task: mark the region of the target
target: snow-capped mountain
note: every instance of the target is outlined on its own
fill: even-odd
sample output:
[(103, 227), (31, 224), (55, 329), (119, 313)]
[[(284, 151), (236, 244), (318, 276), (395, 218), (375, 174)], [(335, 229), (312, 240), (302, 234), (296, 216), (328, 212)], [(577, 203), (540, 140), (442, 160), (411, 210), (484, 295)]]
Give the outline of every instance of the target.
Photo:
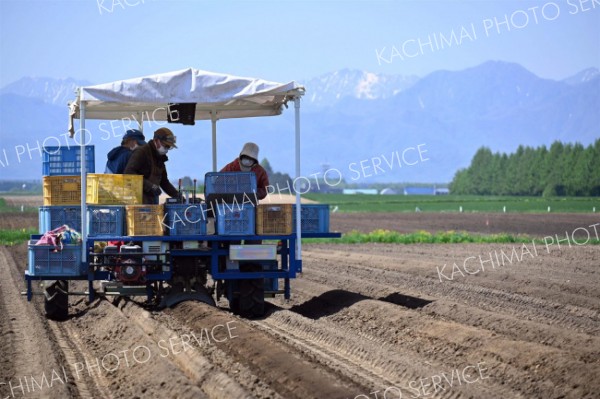
[[(547, 146), (556, 140), (589, 144), (600, 136), (600, 74), (596, 68), (590, 68), (561, 81), (540, 78), (518, 64), (490, 61), (461, 71), (436, 71), (422, 78), (382, 75), (347, 69), (299, 82), (306, 86), (302, 117), (302, 173), (308, 177), (326, 163), (341, 172), (348, 182), (359, 183), (374, 181), (449, 182), (458, 168), (467, 166), (478, 148), (484, 145), (495, 151), (512, 152), (520, 145)], [(66, 102), (74, 98), (73, 87), (88, 83), (67, 79), (24, 78), (0, 89), (0, 178), (41, 178), (41, 146), (71, 143), (72, 139), (63, 138), (67, 128), (68, 112)], [(284, 112), (283, 117), (233, 119), (219, 125), (219, 166), (238, 155), (240, 144), (250, 139), (260, 144), (261, 157), (266, 157), (276, 171), (293, 173), (293, 112)], [(180, 138), (181, 144), (169, 163), (169, 177), (174, 179), (195, 173), (192, 177), (200, 179), (211, 169), (210, 123), (199, 120), (194, 127), (169, 126)], [(130, 121), (90, 121), (86, 126), (94, 138), (97, 171), (103, 170), (107, 152), (119, 143)], [(428, 162), (400, 166), (399, 155), (421, 144)], [(360, 179), (354, 180), (359, 169)]]
[(574, 85), (588, 82), (600, 76), (600, 69), (593, 67), (592, 68), (588, 68), (574, 75), (563, 80), (563, 82), (569, 84)]
[(409, 76), (377, 74), (359, 70), (344, 69), (300, 82), (306, 86), (307, 95), (304, 101), (313, 105), (322, 106), (327, 106), (332, 105), (341, 100), (347, 98), (363, 99), (367, 100), (382, 99), (391, 97), (405, 90), (417, 82), (419, 78), (413, 75)]
[(70, 78), (56, 79), (41, 77), (25, 77), (0, 89), (0, 94), (14, 94), (23, 97), (39, 99), (46, 103), (54, 105), (64, 106), (75, 98), (75, 89), (80, 86), (86, 86), (92, 84), (89, 82)]

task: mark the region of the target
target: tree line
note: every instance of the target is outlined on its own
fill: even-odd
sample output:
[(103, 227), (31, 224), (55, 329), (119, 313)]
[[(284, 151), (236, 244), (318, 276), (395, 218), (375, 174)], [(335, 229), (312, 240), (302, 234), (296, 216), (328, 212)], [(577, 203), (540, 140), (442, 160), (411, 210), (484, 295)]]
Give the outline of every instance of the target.
[(544, 146), (534, 148), (520, 145), (514, 154), (494, 153), (487, 147), (481, 147), (474, 156), (469, 167), (457, 171), (450, 185), (451, 194), (539, 196), (600, 196), (600, 138), (585, 148), (581, 143), (572, 144), (555, 141), (548, 149)]

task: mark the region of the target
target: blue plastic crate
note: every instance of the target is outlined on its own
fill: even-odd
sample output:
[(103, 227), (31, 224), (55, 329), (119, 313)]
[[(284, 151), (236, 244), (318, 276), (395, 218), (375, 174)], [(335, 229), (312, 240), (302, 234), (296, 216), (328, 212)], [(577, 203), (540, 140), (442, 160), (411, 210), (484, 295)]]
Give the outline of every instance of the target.
[(87, 205), (87, 217), (88, 235), (95, 237), (103, 237), (120, 236), (124, 235), (125, 207), (116, 205)]
[[(76, 145), (74, 146), (45, 146), (42, 153), (43, 157), (43, 169), (42, 174), (47, 176), (50, 175), (79, 175), (81, 172), (81, 147)], [(86, 146), (86, 169), (87, 173), (95, 173), (94, 145)]]
[(81, 206), (43, 206), (39, 208), (39, 233), (41, 234), (59, 227), (63, 225), (67, 225), (76, 231), (81, 232)]
[(248, 204), (217, 204), (216, 221), (216, 231), (218, 235), (255, 235), (255, 207)]
[(163, 223), (166, 228), (167, 235), (173, 236), (182, 235), (206, 235), (207, 231), (207, 212), (206, 204), (165, 204), (165, 214)]
[(206, 196), (213, 194), (233, 194), (252, 193), (257, 190), (256, 174), (253, 172), (210, 172), (205, 175), (205, 186), (204, 191)]
[[(325, 233), (329, 232), (329, 223), (330, 221), (329, 204), (301, 204), (301, 231), (304, 233)], [(296, 205), (293, 206), (293, 232), (296, 233)]]
[(63, 245), (62, 250), (56, 250), (54, 246), (50, 245), (35, 245), (36, 240), (30, 240), (28, 244), (29, 271), (29, 275), (40, 276), (79, 276), (87, 274), (86, 266), (81, 261), (81, 245)]

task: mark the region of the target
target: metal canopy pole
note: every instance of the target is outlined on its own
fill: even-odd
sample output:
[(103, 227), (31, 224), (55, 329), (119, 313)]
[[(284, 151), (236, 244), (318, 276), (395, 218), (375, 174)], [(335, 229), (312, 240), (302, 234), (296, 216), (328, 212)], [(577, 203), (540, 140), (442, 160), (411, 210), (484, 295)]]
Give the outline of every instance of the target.
[[(296, 179), (300, 177), (301, 173), (300, 168), (300, 97), (296, 96), (294, 99), (295, 111), (295, 147)], [(301, 260), (302, 258), (301, 226), (301, 205), (300, 192), (296, 189), (296, 238), (296, 260)]]
[(86, 203), (86, 191), (87, 187), (86, 180), (86, 175), (87, 171), (86, 164), (86, 133), (85, 124), (86, 102), (81, 100), (81, 90), (80, 92), (80, 159), (80, 163), (81, 169), (80, 173), (81, 179), (80, 183), (81, 187), (81, 224), (82, 252), (81, 250), (83, 264), (87, 261), (87, 223), (86, 218), (87, 214)]
[(217, 134), (216, 125), (217, 119), (216, 110), (211, 111), (212, 134), (212, 171), (215, 172), (217, 171), (217, 149), (216, 144)]
[(143, 112), (138, 112), (138, 116), (137, 120), (138, 124), (138, 128), (143, 134)]

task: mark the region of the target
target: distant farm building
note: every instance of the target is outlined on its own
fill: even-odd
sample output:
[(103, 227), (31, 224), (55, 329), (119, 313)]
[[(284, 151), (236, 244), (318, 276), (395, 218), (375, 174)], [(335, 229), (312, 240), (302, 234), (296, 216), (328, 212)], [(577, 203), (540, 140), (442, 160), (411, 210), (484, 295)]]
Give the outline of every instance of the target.
[(385, 188), (379, 193), (382, 195), (395, 195), (399, 193), (395, 190), (391, 188)]
[(377, 195), (378, 193), (377, 189), (344, 189), (343, 192), (343, 194), (362, 194), (373, 195)]
[(435, 191), (434, 188), (430, 187), (405, 187), (404, 190), (404, 195), (435, 195)]
[(437, 188), (434, 186), (432, 187), (404, 187), (404, 195), (449, 195), (449, 188)]

